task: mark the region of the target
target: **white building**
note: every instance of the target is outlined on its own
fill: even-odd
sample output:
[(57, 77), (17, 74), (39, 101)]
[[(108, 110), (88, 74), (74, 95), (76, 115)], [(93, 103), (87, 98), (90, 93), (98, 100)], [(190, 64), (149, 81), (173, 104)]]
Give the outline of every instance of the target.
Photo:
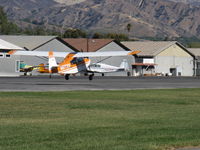
[[(2, 39), (6, 41), (16, 45), (23, 48), (24, 50), (31, 51), (51, 51), (68, 52), (72, 52), (76, 51), (74, 48), (69, 45), (64, 41), (62, 39), (55, 36), (16, 36), (6, 35), (2, 35), (1, 37), (0, 35), (0, 39)], [(38, 65), (42, 63), (47, 64), (48, 62), (48, 58), (44, 57), (40, 57), (24, 56), (11, 56), (14, 57), (18, 57), (18, 61), (19, 60), (24, 63), (29, 65), (34, 66)], [(58, 58), (57, 59), (58, 63), (64, 59)], [(33, 71), (33, 74), (39, 74), (35, 71)], [(22, 72), (21, 75), (23, 74)]]
[(5, 41), (1, 39), (0, 40), (0, 76), (19, 76), (20, 74), (19, 70), (20, 68), (19, 69), (20, 60), (20, 56), (13, 56), (8, 54), (9, 51), (12, 50), (20, 50), (24, 49), (20, 47)]
[(189, 52), (192, 53), (195, 57), (194, 61), (195, 65), (194, 69), (195, 73), (196, 76), (200, 76), (200, 48), (188, 48)]
[(175, 41), (164, 41), (160, 42), (154, 41), (156, 42), (148, 41), (143, 41), (139, 42), (122, 42), (122, 45), (123, 44), (130, 49), (136, 50), (140, 50), (142, 52), (138, 54), (133, 65), (133, 72), (134, 76), (140, 76), (144, 75), (148, 76), (155, 75), (162, 75), (183, 76), (193, 76), (194, 74), (194, 64), (193, 62), (194, 58), (193, 54), (188, 51), (184, 46), (179, 43)]

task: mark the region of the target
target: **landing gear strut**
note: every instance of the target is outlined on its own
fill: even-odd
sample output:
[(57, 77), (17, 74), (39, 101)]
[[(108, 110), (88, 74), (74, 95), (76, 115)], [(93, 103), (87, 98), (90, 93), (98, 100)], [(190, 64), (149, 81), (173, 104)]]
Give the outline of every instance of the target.
[(66, 81), (67, 80), (69, 80), (69, 76), (71, 75), (67, 74), (65, 76)]
[(90, 74), (92, 75), (89, 75), (89, 80), (93, 80), (94, 74)]

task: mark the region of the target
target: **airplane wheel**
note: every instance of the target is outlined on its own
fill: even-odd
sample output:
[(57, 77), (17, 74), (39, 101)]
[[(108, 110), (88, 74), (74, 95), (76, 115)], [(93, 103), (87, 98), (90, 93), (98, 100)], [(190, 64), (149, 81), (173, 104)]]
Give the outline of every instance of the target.
[(103, 72), (102, 75), (103, 76), (105, 76)]
[(69, 74), (66, 74), (65, 77), (66, 80), (69, 80)]
[(93, 76), (91, 74), (89, 77), (89, 80), (93, 80)]
[(89, 75), (89, 80), (93, 80), (93, 76), (95, 75), (91, 74), (93, 75)]

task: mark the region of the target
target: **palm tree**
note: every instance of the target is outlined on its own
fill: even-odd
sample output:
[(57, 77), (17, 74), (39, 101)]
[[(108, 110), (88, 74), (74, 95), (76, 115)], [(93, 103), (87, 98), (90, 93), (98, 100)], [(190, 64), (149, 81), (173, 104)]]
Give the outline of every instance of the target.
[(128, 32), (130, 32), (132, 25), (130, 23), (126, 25), (128, 26), (126, 27)]

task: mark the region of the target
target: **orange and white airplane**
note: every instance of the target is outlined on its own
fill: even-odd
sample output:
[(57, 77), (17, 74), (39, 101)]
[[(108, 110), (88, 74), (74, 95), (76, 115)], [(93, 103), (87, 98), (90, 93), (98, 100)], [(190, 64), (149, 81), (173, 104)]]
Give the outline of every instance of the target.
[[(12, 55), (17, 55), (32, 56), (47, 57), (49, 58), (49, 62), (48, 71), (44, 68), (44, 72), (52, 74), (53, 73), (58, 73), (65, 76), (65, 79), (68, 80), (70, 75), (72, 74), (76, 74), (80, 72), (87, 73), (89, 74), (89, 80), (93, 80), (94, 73), (112, 72), (116, 72), (122, 70), (122, 68), (121, 67), (117, 67), (104, 64), (99, 64), (96, 66), (100, 68), (99, 69), (95, 68), (95, 65), (91, 63), (90, 57), (102, 57), (119, 56), (123, 56), (134, 55), (140, 52), (141, 51), (120, 51), (100, 52), (80, 52), (76, 53), (62, 52), (58, 52), (48, 51), (50, 52), (44, 51), (10, 51), (9, 54)], [(62, 63), (57, 64), (55, 57), (61, 57), (65, 59), (61, 62)], [(98, 66), (102, 65), (105, 68), (102, 68)]]

